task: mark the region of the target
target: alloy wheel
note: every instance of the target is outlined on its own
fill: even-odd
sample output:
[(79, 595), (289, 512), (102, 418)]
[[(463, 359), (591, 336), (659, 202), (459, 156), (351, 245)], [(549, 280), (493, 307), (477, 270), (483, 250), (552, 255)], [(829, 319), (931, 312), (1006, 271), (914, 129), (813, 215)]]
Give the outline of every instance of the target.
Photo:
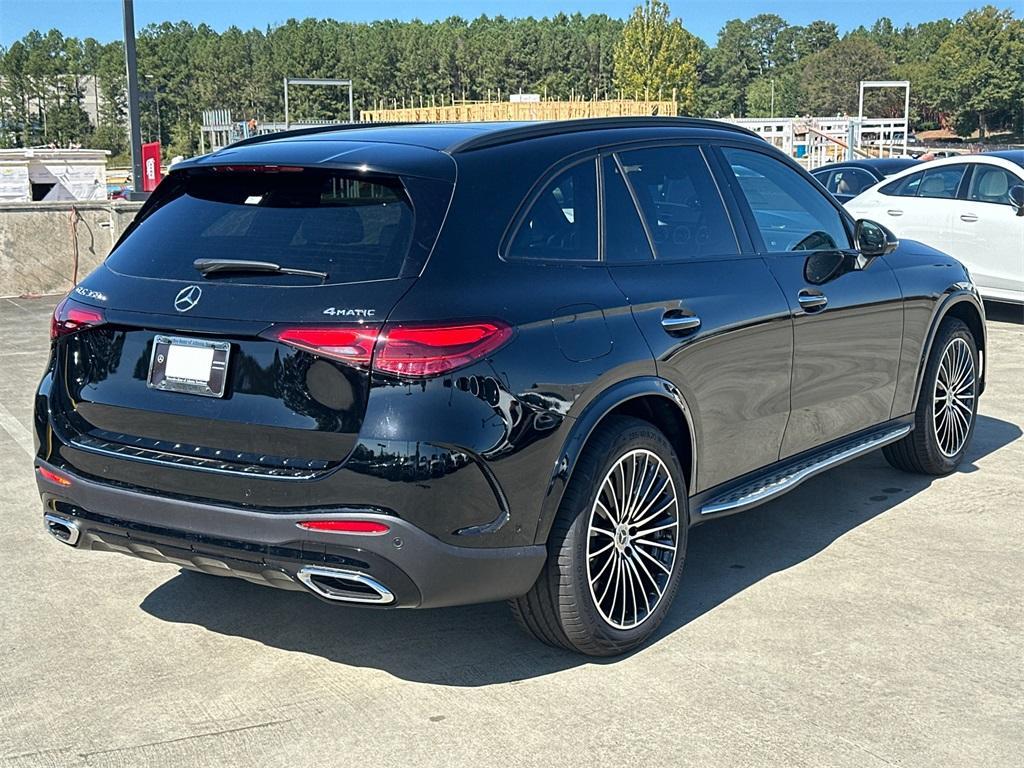
[(667, 467), (658, 455), (646, 449), (636, 449), (625, 454), (616, 461), (604, 477), (590, 513), (587, 544), (587, 576), (593, 602), (604, 621), (615, 628), (625, 630), (637, 627), (651, 616), (663, 598), (675, 567), (679, 534), (679, 504), (675, 484)]
[(953, 457), (961, 451), (969, 435), (974, 415), (975, 385), (976, 381), (974, 357), (970, 347), (964, 339), (955, 336), (944, 349), (937, 375), (933, 398), (933, 429), (939, 449), (945, 457)]

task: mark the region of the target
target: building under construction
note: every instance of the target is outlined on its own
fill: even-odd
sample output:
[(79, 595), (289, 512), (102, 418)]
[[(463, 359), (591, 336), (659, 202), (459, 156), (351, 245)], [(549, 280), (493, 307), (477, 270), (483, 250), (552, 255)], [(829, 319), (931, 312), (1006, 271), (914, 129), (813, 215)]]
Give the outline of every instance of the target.
[(557, 120), (604, 117), (639, 116), (675, 116), (678, 112), (676, 100), (585, 100), (549, 101), (527, 95), (512, 95), (510, 101), (452, 101), (446, 104), (422, 103), (417, 106), (385, 106), (360, 112), (360, 120), (366, 122), (468, 122)]

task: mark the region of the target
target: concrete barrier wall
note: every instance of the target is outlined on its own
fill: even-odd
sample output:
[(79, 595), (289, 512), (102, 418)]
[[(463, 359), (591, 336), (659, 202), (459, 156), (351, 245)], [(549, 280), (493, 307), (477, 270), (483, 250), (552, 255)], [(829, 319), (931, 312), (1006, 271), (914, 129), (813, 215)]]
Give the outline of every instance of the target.
[(102, 262), (120, 235), (130, 223), (141, 206), (139, 202), (113, 201), (70, 201), (64, 202), (0, 203), (0, 296), (16, 296), (30, 294), (63, 293), (73, 287), (77, 263), (77, 274), (79, 281)]

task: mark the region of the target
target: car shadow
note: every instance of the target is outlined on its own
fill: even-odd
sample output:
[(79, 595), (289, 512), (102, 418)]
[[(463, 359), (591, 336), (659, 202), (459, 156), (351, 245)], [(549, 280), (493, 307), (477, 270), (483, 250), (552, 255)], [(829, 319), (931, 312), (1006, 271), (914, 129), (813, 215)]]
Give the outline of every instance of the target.
[[(283, 592), (229, 578), (182, 572), (150, 593), (140, 605), (145, 612), (164, 621), (197, 625), (220, 634), (247, 638), (271, 647), (313, 655), (348, 666), (379, 669), (406, 681), (470, 687), (535, 678), (580, 665), (610, 663), (616, 660), (594, 660), (539, 644), (517, 627), (506, 605), (500, 603), (447, 609), (382, 611), (329, 605), (309, 595)], [(767, 577), (810, 559), (848, 532), (899, 505), (934, 482), (934, 478), (903, 473), (889, 467), (879, 451), (810, 480), (781, 499), (750, 511), (694, 527), (691, 531), (682, 587), (676, 602), (656, 636), (654, 643)], [(971, 449), (961, 471), (976, 472), (976, 461), (1021, 437), (1022, 431), (1015, 424), (979, 415)]]

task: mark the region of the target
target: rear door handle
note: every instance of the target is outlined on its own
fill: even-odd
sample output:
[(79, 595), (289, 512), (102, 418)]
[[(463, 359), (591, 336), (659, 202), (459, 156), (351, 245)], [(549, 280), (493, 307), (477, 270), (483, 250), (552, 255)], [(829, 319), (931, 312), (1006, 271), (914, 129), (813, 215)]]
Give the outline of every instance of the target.
[(828, 298), (823, 294), (819, 292), (813, 292), (803, 288), (798, 294), (798, 301), (802, 309), (809, 312), (821, 310), (828, 304)]
[(683, 314), (678, 310), (669, 310), (663, 316), (661, 320), (662, 327), (670, 334), (680, 334), (695, 330), (699, 328), (701, 324), (700, 318), (696, 316)]
[(899, 209), (889, 209), (888, 211), (887, 209), (887, 214), (891, 216), (901, 216), (903, 213), (903, 211)]
[(960, 214), (960, 219), (965, 222), (975, 222), (978, 220), (978, 216), (974, 214), (970, 213)]

